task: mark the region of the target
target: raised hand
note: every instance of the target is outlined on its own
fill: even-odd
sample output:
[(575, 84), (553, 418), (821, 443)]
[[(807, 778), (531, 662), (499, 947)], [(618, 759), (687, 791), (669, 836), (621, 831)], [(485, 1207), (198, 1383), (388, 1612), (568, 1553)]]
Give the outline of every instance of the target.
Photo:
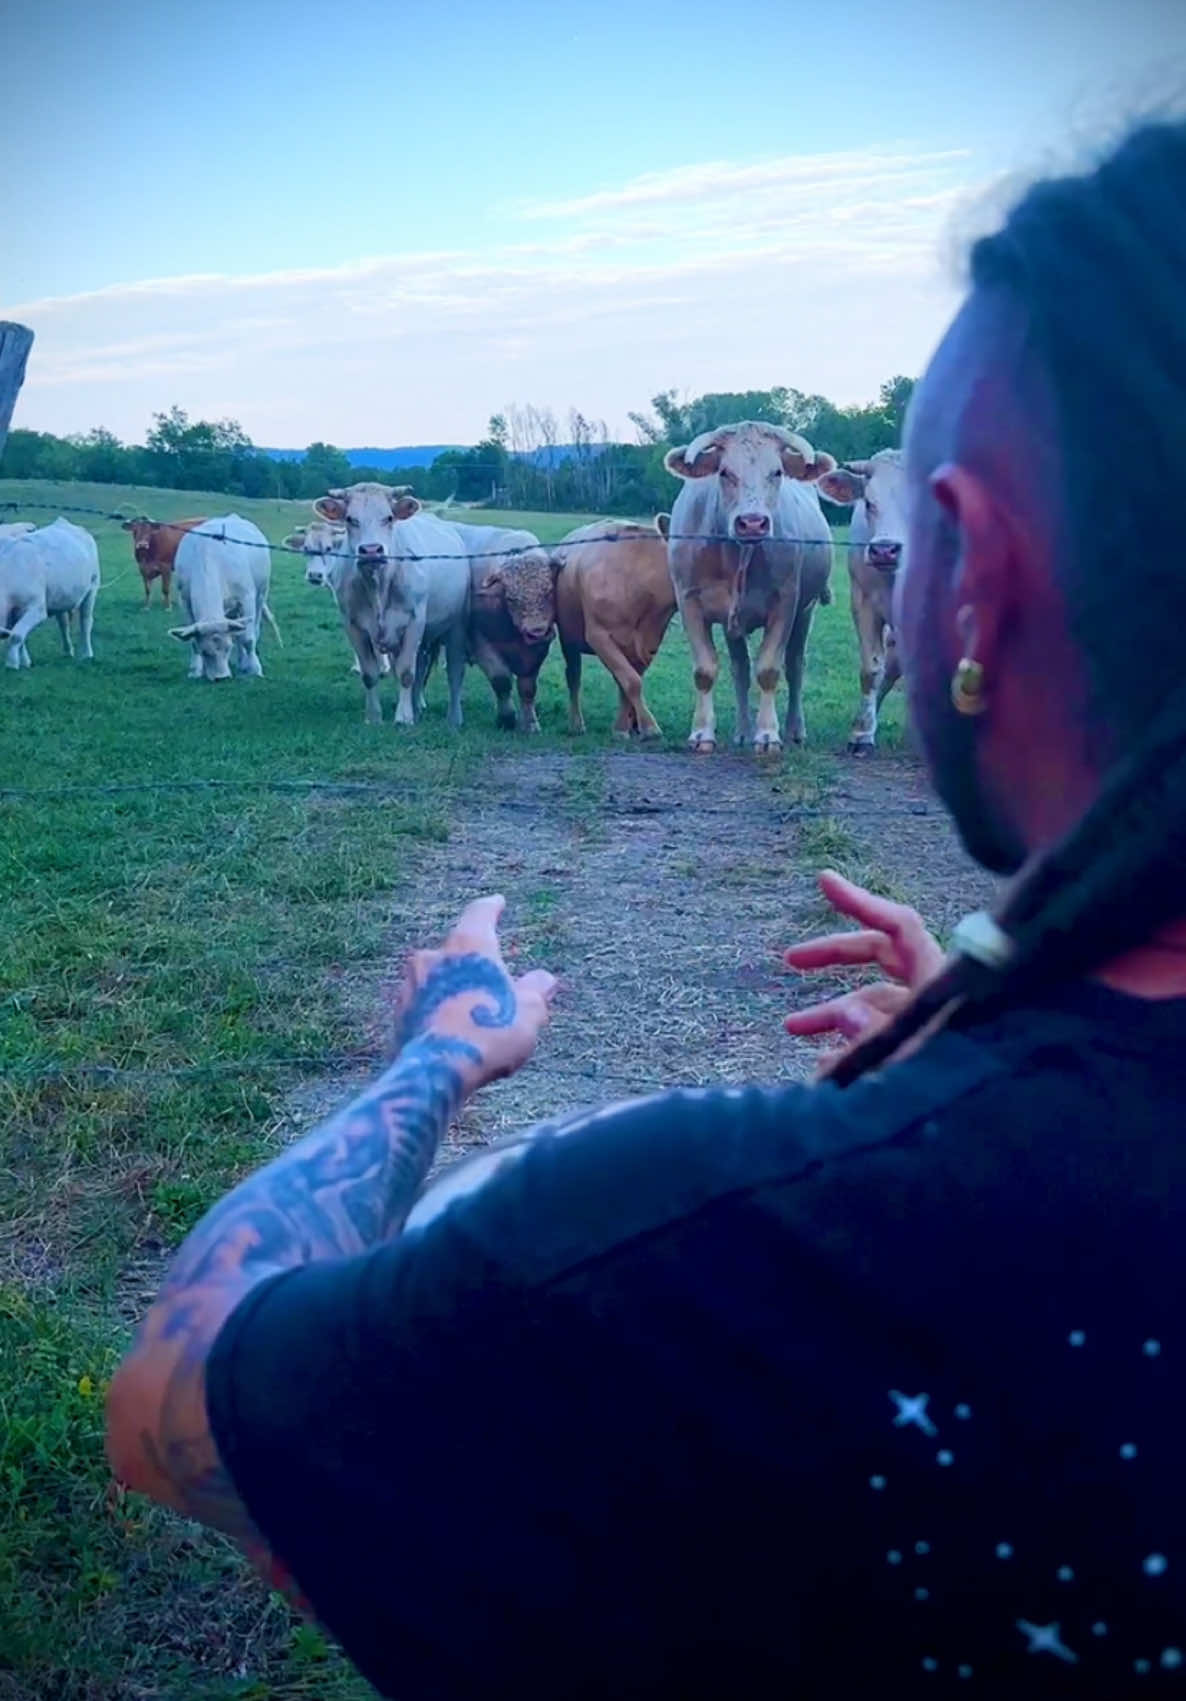
[(417, 951), (410, 960), (396, 1002), (396, 1034), (399, 1047), (428, 1035), (456, 1042), (453, 1055), (463, 1064), (468, 1092), (516, 1070), (531, 1056), (548, 1015), (548, 1006), (557, 982), (547, 971), (533, 970), (517, 978), (511, 976), (503, 960), (497, 928), (506, 901), (497, 894), (468, 904), (440, 949)]
[(860, 923), (861, 927), (811, 939), (785, 952), (787, 967), (808, 972), (834, 968), (880, 967), (889, 977), (793, 1012), (784, 1022), (788, 1033), (803, 1036), (837, 1032), (846, 1043), (823, 1059), (820, 1073), (826, 1073), (849, 1048), (892, 1019), (943, 967), (946, 957), (915, 910), (875, 895), (829, 870), (819, 876), (820, 890), (835, 911)]

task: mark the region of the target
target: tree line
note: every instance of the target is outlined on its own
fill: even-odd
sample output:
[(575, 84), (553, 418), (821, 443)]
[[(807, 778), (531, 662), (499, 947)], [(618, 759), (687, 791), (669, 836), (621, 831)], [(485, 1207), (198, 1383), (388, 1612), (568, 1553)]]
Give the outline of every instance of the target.
[(523, 510), (642, 515), (670, 507), (674, 485), (662, 462), (668, 449), (718, 425), (748, 419), (777, 424), (801, 434), (842, 461), (863, 459), (898, 442), (914, 380), (900, 375), (883, 383), (875, 403), (840, 408), (825, 398), (782, 386), (745, 392), (713, 392), (682, 401), (672, 389), (653, 397), (649, 411), (631, 412), (635, 443), (614, 442), (604, 421), (593, 421), (574, 408), (563, 421), (551, 410), (517, 405), (491, 417), (484, 438), (471, 449), (444, 452), (428, 467), (354, 467), (341, 449), (323, 442), (311, 443), (300, 460), (277, 461), (256, 447), (236, 420), (192, 421), (179, 406), (155, 415), (143, 445), (126, 445), (104, 427), (66, 437), (18, 429), (10, 432), (0, 463), (0, 477), (121, 484), (222, 492), (247, 497), (310, 498), (362, 479), (410, 485), (423, 500), (464, 502)]

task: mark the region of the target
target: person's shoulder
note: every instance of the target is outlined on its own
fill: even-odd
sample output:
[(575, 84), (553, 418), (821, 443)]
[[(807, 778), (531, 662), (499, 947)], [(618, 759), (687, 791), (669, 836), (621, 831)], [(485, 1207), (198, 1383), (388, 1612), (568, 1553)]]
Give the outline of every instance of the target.
[(464, 1242), (470, 1254), (478, 1250), (516, 1281), (531, 1287), (642, 1235), (653, 1234), (723, 1199), (793, 1182), (824, 1165), (854, 1162), (867, 1152), (938, 1116), (1002, 1071), (994, 1052), (960, 1035), (944, 1035), (910, 1060), (871, 1075), (842, 1092), (824, 1082), (675, 1089), (554, 1120), (465, 1159), (430, 1186), (410, 1215), (405, 1229), (428, 1257)]

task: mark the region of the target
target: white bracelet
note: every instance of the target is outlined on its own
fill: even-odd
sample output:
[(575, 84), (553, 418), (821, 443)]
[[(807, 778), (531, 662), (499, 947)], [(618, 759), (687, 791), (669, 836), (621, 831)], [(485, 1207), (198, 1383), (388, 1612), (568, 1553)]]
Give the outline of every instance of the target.
[(1016, 948), (1014, 942), (987, 911), (981, 910), (970, 914), (959, 922), (952, 934), (952, 945), (955, 950), (995, 970), (1005, 969), (1015, 954)]

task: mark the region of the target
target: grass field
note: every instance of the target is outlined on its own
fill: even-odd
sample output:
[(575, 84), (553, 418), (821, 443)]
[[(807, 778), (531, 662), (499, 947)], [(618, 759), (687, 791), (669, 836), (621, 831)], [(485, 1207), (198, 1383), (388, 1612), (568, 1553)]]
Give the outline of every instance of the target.
[[(113, 521), (77, 516), (99, 539), (105, 584), (97, 603), (94, 664), (67, 662), (52, 621), (31, 637), (32, 670), (0, 673), (0, 863), (4, 925), (0, 948), (0, 1698), (4, 1701), (297, 1701), (340, 1701), (371, 1694), (321, 1638), (256, 1583), (225, 1543), (109, 1491), (101, 1447), (104, 1384), (169, 1250), (228, 1185), (293, 1133), (293, 1085), (332, 1081), (379, 1047), (378, 991), (391, 949), (388, 913), (428, 850), (446, 845), (458, 811), (500, 759), (551, 750), (565, 763), (566, 785), (594, 811), (617, 695), (596, 661), (586, 663), (586, 737), (568, 739), (562, 661), (554, 650), (540, 679), (540, 739), (495, 732), (490, 687), (471, 669), (461, 735), (445, 727), (443, 669), (430, 684), (428, 718), (413, 730), (393, 727), (388, 687), (384, 726), (368, 727), (331, 595), (306, 586), (298, 557), (275, 555), (272, 599), (285, 647), (264, 631), (264, 677), (214, 688), (185, 679), (188, 651), (170, 639), (157, 585), (147, 611), (128, 539)], [(855, 703), (855, 652), (842, 563), (836, 564), (833, 605), (818, 612), (809, 652), (805, 707), (812, 750), (788, 754), (781, 768), (819, 791), (835, 768)], [(171, 518), (237, 508), (277, 540), (308, 514), (308, 505), (96, 486), (0, 483), (0, 502), (47, 504), (1, 517), (46, 521), (68, 504)], [(682, 749), (693, 701), (683, 633), (674, 626), (645, 686), (672, 750)], [(533, 527), (548, 542), (589, 516), (466, 515)], [(725, 666), (717, 694), (726, 733), (733, 719)], [(897, 702), (888, 712), (885, 741), (891, 751), (900, 737)], [(545, 927), (549, 903), (538, 896), (534, 924)], [(711, 787), (711, 766), (701, 763), (694, 784)], [(823, 834), (820, 854), (844, 855)]]

